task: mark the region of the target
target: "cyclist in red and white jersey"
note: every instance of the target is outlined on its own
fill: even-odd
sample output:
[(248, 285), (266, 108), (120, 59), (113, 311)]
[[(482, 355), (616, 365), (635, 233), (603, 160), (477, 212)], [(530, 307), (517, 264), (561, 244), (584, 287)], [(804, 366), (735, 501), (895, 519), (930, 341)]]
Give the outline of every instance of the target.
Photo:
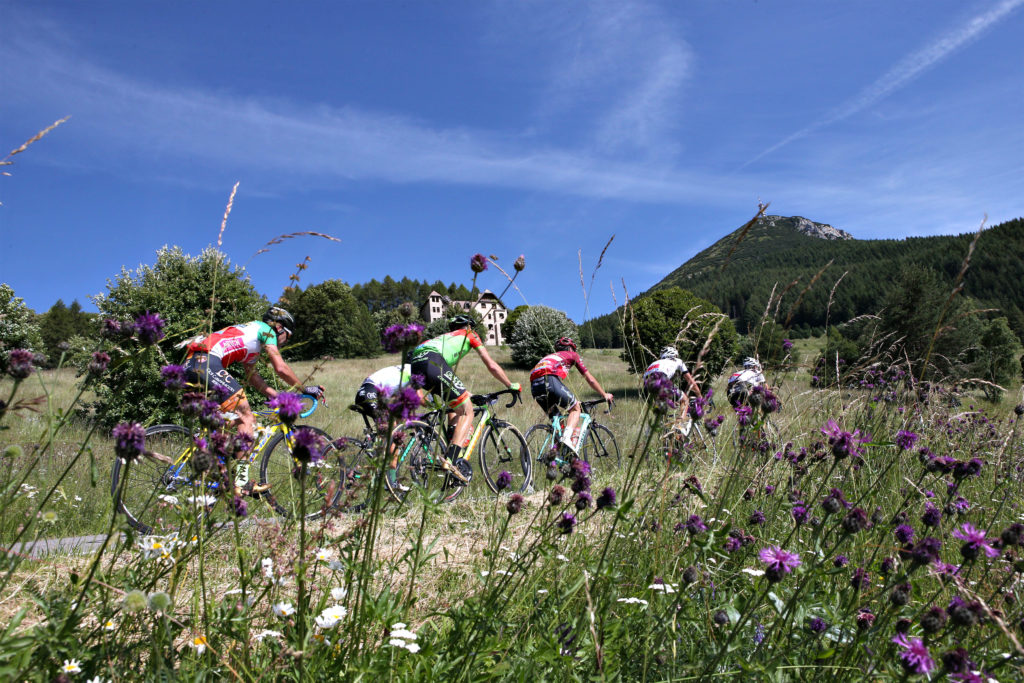
[(680, 413), (683, 417), (688, 413), (688, 395), (691, 391), (698, 399), (703, 398), (700, 389), (686, 365), (680, 358), (677, 349), (672, 346), (666, 346), (661, 350), (660, 358), (652, 363), (644, 372), (643, 379), (645, 383), (651, 375), (659, 374), (663, 375), (671, 381), (678, 391), (677, 396), (682, 409)]
[(571, 338), (563, 337), (554, 342), (555, 352), (544, 357), (535, 365), (530, 374), (531, 394), (548, 417), (551, 417), (560, 410), (567, 410), (563, 431), (562, 442), (574, 452), (578, 452), (575, 444), (579, 434), (579, 423), (582, 406), (570, 389), (561, 381), (567, 377), (569, 368), (576, 367), (582, 375), (585, 381), (610, 404), (614, 399), (613, 395), (604, 391), (600, 384), (584, 365), (577, 351), (577, 345)]
[(271, 365), (278, 377), (297, 391), (319, 397), (323, 396), (324, 388), (320, 386), (303, 386), (298, 378), (283, 359), (278, 348), (291, 337), (294, 320), (285, 309), (273, 305), (264, 314), (261, 321), (254, 321), (222, 329), (204, 338), (192, 341), (188, 346), (188, 353), (184, 366), (187, 382), (203, 389), (209, 389), (219, 403), (222, 412), (231, 412), (237, 415), (239, 433), (253, 436), (255, 418), (242, 387), (226, 368), (239, 361), (244, 367), (246, 382), (269, 398), (275, 397), (278, 391), (268, 385), (256, 370), (255, 365), (262, 353), (266, 352)]

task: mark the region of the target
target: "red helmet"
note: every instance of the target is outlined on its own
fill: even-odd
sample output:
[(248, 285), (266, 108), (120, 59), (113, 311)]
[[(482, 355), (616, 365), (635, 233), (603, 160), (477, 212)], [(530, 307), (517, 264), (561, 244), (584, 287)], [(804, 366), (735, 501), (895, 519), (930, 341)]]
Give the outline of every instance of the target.
[(571, 338), (567, 337), (560, 337), (554, 344), (555, 351), (559, 351), (569, 349), (573, 351), (577, 351), (577, 346), (575, 342)]

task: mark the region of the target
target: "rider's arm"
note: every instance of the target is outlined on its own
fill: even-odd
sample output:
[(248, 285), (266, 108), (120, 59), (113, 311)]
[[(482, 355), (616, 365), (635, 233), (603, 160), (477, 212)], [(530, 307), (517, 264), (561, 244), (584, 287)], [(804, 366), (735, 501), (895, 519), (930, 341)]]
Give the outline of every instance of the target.
[(698, 398), (702, 398), (702, 394), (698, 385), (690, 372), (685, 372), (684, 376), (689, 388)]
[(610, 402), (614, 400), (613, 394), (605, 392), (599, 383), (589, 370), (581, 372), (585, 380), (591, 387), (595, 391), (603, 396), (606, 401)]
[(476, 349), (479, 354), (483, 363), (492, 376), (507, 387), (511, 387), (512, 383), (508, 378), (506, 374), (500, 366), (492, 359), (484, 346), (480, 346)]
[[(298, 378), (284, 360), (276, 346), (269, 345), (265, 347), (271, 365), (277, 375), (288, 385), (301, 392), (303, 388)], [(255, 365), (246, 367), (247, 381), (255, 388), (271, 398), (277, 395), (277, 391), (267, 385), (261, 376), (255, 372)]]

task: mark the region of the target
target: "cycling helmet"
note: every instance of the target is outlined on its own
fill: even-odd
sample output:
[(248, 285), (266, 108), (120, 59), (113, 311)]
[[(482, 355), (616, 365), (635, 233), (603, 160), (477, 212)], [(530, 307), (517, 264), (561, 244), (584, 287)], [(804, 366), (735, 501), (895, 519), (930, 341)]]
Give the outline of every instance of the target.
[(660, 356), (661, 359), (679, 359), (679, 354), (676, 348), (672, 346), (667, 346), (661, 349)]
[(262, 317), (263, 322), (270, 324), (274, 322), (281, 324), (285, 332), (290, 336), (295, 325), (294, 319), (288, 311), (278, 306), (271, 306)]
[(577, 345), (571, 338), (567, 337), (561, 337), (554, 343), (554, 347), (556, 351), (571, 349), (573, 351), (577, 351)]
[(474, 325), (474, 319), (467, 315), (459, 314), (449, 318), (448, 323), (449, 330), (452, 331)]
[(755, 358), (751, 357), (747, 357), (743, 362), (743, 367), (747, 369), (761, 370), (761, 365), (759, 361)]

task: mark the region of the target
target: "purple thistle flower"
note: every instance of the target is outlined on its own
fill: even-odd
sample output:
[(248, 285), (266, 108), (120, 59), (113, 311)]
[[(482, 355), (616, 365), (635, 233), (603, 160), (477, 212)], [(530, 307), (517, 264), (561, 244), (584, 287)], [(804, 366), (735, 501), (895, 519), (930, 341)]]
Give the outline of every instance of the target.
[(522, 272), (525, 268), (525, 256), (521, 253), (518, 258), (513, 262), (513, 267), (516, 272)]
[(749, 523), (752, 525), (758, 526), (763, 525), (766, 519), (764, 513), (760, 510), (754, 510), (751, 514), (749, 518)]
[(791, 514), (797, 526), (803, 525), (809, 519), (809, 510), (800, 502), (791, 509)]
[(870, 576), (864, 567), (857, 567), (852, 574), (850, 584), (854, 590), (864, 590), (870, 586)]
[(568, 512), (563, 512), (560, 518), (556, 524), (559, 528), (562, 534), (571, 534), (577, 523), (576, 517), (572, 514)]
[(971, 458), (969, 461), (959, 462), (953, 467), (953, 474), (954, 478), (961, 479), (970, 476), (979, 476), (984, 463), (978, 458)]
[(837, 568), (841, 568), (845, 566), (849, 563), (849, 558), (845, 555), (840, 554), (835, 557), (833, 561), (833, 565)]
[(708, 528), (699, 515), (694, 514), (689, 517), (685, 524), (686, 529), (690, 535), (697, 535), (707, 530)]
[(28, 377), (35, 371), (34, 360), (34, 355), (31, 351), (24, 349), (14, 349), (9, 352), (7, 361), (8, 363), (8, 373), (17, 380), (22, 380)]
[(111, 360), (108, 353), (101, 351), (97, 351), (92, 354), (92, 359), (88, 366), (88, 372), (92, 375), (99, 375), (106, 371)]
[(598, 510), (600, 510), (611, 507), (614, 507), (616, 503), (616, 493), (613, 487), (605, 487), (596, 500), (596, 506)]
[(784, 575), (792, 572), (796, 567), (800, 566), (801, 562), (798, 554), (781, 549), (778, 545), (761, 549), (758, 555), (760, 560), (766, 564), (766, 574), (770, 581), (774, 583), (780, 580)]
[(277, 411), (279, 418), (285, 423), (291, 425), (299, 416), (303, 410), (302, 398), (297, 394), (289, 392), (279, 392), (276, 396), (269, 401), (267, 405), (271, 408)]
[(399, 352), (406, 348), (413, 346), (421, 341), (424, 329), (423, 326), (417, 323), (411, 323), (409, 324), (398, 324), (387, 327), (384, 332), (382, 342), (384, 348), (387, 352), (392, 353)]
[[(131, 333), (129, 332), (125, 335), (124, 326), (119, 320), (108, 318), (103, 321), (103, 327), (101, 334), (103, 337), (114, 341), (120, 340), (123, 336), (127, 336)], [(131, 325), (127, 324), (130, 330)]]
[(992, 546), (990, 540), (986, 538), (986, 532), (973, 526), (971, 523), (964, 523), (959, 530), (953, 532), (952, 537), (965, 541), (964, 545), (961, 548), (961, 553), (965, 559), (972, 560), (976, 558), (979, 552), (983, 550), (988, 557), (992, 558), (999, 555), (1000, 551)]
[(163, 385), (168, 388), (180, 390), (184, 388), (186, 383), (185, 370), (182, 366), (174, 364), (169, 364), (161, 367), (161, 376), (163, 380)]
[(152, 313), (148, 311), (138, 316), (135, 320), (135, 332), (141, 342), (148, 345), (154, 344), (164, 337), (163, 328), (165, 324), (157, 313)]
[(894, 531), (894, 535), (897, 541), (903, 544), (906, 544), (912, 542), (915, 533), (913, 528), (911, 526), (904, 524), (900, 524)]
[(652, 404), (652, 409), (657, 413), (666, 413), (676, 408), (679, 394), (678, 390), (669, 378), (664, 373), (656, 372), (647, 376), (644, 380), (644, 390)]
[(506, 509), (510, 515), (518, 514), (520, 511), (525, 500), (522, 495), (518, 493), (514, 493), (509, 498), (506, 504)]
[(495, 479), (495, 486), (500, 492), (510, 486), (512, 482), (512, 476), (510, 472), (506, 471), (501, 471)]
[(322, 453), (324, 445), (324, 439), (317, 433), (311, 429), (299, 427), (292, 434), (292, 455), (295, 460), (306, 464), (318, 462), (322, 457)]
[(899, 634), (891, 640), (903, 649), (900, 654), (901, 664), (907, 672), (918, 674), (928, 674), (935, 668), (935, 664), (922, 640), (918, 638), (909, 639), (905, 634)]
[(571, 464), (572, 476), (578, 479), (581, 478), (588, 477), (591, 472), (591, 466), (587, 461), (581, 458), (575, 458)]
[(575, 504), (577, 510), (581, 511), (590, 507), (593, 503), (593, 498), (589, 491), (584, 490), (577, 493), (577, 498)]
[(871, 524), (866, 512), (860, 508), (854, 508), (847, 513), (840, 525), (846, 533), (853, 534), (869, 528)]
[(741, 404), (733, 407), (739, 424), (739, 425), (744, 427), (748, 425), (752, 414), (752, 410), (748, 405)]
[(485, 271), (488, 267), (488, 260), (483, 254), (477, 253), (472, 256), (470, 260), (470, 265), (472, 272), (477, 273)]
[(793, 346), (793, 342), (789, 339), (783, 339), (782, 344), (782, 348), (784, 352), (789, 352)]
[(868, 442), (869, 438), (862, 436), (859, 430), (848, 432), (841, 430), (835, 420), (829, 419), (824, 427), (819, 431), (826, 436), (831, 446), (834, 458), (841, 459), (851, 456), (858, 456), (863, 455), (863, 451), (858, 444)]
[(113, 428), (111, 435), (115, 442), (115, 454), (126, 462), (131, 462), (144, 452), (145, 446), (145, 430), (139, 423), (121, 423)]
[(927, 537), (919, 542), (911, 548), (910, 553), (912, 562), (916, 565), (922, 566), (931, 564), (939, 561), (940, 557), (941, 541), (931, 537)]
[(822, 633), (828, 629), (828, 623), (819, 617), (814, 617), (809, 621), (808, 626), (809, 630), (813, 633), (818, 634)]
[(876, 616), (868, 607), (860, 607), (855, 618), (859, 630), (866, 630), (872, 627), (875, 620)]
[(565, 488), (559, 485), (553, 486), (548, 495), (548, 500), (551, 506), (556, 506), (561, 505), (565, 498), (567, 492), (566, 492)]
[(388, 399), (388, 408), (390, 415), (398, 421), (404, 422), (414, 417), (416, 409), (419, 408), (422, 402), (419, 393), (413, 388), (406, 386), (401, 389)]
[(246, 518), (248, 511), (247, 502), (239, 496), (235, 496), (233, 500), (233, 506), (234, 514), (238, 517)]
[(837, 488), (832, 488), (829, 494), (822, 500), (822, 507), (828, 512), (832, 514), (839, 512), (842, 508), (848, 509), (853, 505), (845, 499), (842, 491)]
[(930, 502), (927, 502), (925, 511), (922, 515), (921, 521), (926, 526), (933, 527), (937, 527), (940, 525), (942, 518), (942, 512), (935, 505)]
[(915, 444), (918, 439), (918, 435), (912, 431), (900, 430), (897, 434), (895, 440), (896, 445), (903, 450), (909, 450), (914, 447)]

